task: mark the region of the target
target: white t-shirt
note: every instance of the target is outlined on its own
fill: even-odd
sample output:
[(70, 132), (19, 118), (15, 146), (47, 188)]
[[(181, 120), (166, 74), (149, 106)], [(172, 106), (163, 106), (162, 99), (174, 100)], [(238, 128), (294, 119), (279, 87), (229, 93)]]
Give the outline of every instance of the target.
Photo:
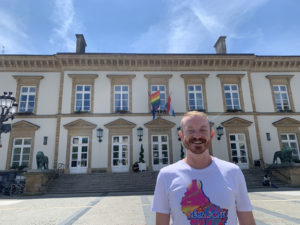
[(252, 211), (252, 206), (250, 202), (244, 177), (240, 169), (237, 165), (213, 157), (212, 163), (207, 167), (203, 169), (194, 169), (181, 160), (160, 170), (157, 180), (152, 207), (152, 211), (168, 214), (171, 214), (174, 225), (182, 225), (189, 224), (194, 225), (215, 224), (217, 225), (228, 224), (232, 225), (237, 224), (237, 218), (236, 211)]

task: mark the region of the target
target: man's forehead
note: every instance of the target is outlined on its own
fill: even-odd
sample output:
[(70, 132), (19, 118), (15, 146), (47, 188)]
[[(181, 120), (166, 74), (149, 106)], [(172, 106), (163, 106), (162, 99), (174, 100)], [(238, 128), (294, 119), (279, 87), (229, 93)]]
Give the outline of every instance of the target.
[(196, 120), (201, 123), (201, 126), (210, 126), (210, 124), (207, 117), (200, 116), (194, 115), (196, 116), (191, 116), (184, 118), (183, 117), (182, 124), (182, 125), (186, 126), (191, 127), (194, 125), (195, 125), (195, 120)]

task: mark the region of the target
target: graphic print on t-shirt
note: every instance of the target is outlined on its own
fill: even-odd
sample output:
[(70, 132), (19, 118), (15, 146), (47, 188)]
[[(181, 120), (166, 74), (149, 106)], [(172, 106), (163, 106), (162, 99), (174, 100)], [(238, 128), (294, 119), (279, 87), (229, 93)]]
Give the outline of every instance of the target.
[(210, 202), (210, 199), (204, 194), (201, 181), (192, 180), (192, 182), (187, 188), (186, 192), (182, 198), (181, 205), (181, 211), (185, 214), (191, 225), (225, 225), (227, 221), (228, 217), (228, 209), (223, 209), (216, 205)]

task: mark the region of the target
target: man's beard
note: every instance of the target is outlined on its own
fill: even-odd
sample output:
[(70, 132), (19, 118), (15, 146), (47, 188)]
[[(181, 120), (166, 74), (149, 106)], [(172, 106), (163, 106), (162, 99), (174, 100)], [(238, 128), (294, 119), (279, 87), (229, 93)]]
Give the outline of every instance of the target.
[(187, 140), (184, 137), (183, 143), (186, 149), (194, 153), (195, 154), (200, 154), (204, 153), (207, 149), (209, 149), (211, 141), (210, 139), (202, 138), (191, 138)]

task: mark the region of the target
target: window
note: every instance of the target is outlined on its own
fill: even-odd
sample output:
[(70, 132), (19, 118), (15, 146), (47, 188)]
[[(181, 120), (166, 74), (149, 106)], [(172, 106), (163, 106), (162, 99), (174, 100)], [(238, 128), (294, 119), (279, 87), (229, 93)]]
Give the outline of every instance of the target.
[(209, 76), (209, 74), (181, 74), (181, 76), (184, 80), (185, 88), (186, 110), (189, 111), (196, 110), (201, 111), (205, 111), (207, 110), (206, 91), (206, 80)]
[(238, 85), (234, 84), (225, 84), (224, 87), (224, 91), (225, 99), (226, 109), (229, 110), (239, 110), (241, 109), (240, 104), (239, 96)]
[(114, 110), (115, 112), (122, 111), (129, 111), (129, 86), (127, 85), (115, 85), (114, 88)]
[[(160, 90), (160, 106), (157, 110), (162, 112), (160, 113), (164, 113), (166, 110), (166, 106), (167, 100), (169, 96), (169, 80), (172, 76), (173, 75), (165, 74), (159, 74), (161, 75), (155, 74), (156, 75), (149, 74), (144, 75), (144, 76), (148, 81), (148, 93), (152, 93), (151, 94), (159, 90)], [(150, 113), (152, 111), (152, 107), (151, 103), (150, 98), (148, 98), (149, 108)]]
[(228, 112), (232, 112), (245, 110), (244, 108), (244, 104), (242, 88), (242, 79), (244, 76), (244, 74), (218, 74), (217, 76), (220, 80), (223, 93), (223, 103), (224, 111)]
[(70, 110), (72, 113), (77, 112), (89, 112), (93, 113), (94, 104), (94, 100), (95, 80), (99, 76), (96, 74), (68, 74), (68, 75), (72, 80), (72, 87), (71, 108)]
[(285, 85), (273, 85), (273, 89), (274, 93), (276, 107), (277, 111), (290, 110), (291, 110), (291, 108), (290, 104), (287, 90), (287, 86)]
[(107, 76), (111, 81), (111, 101), (110, 108), (111, 112), (118, 112), (123, 113), (132, 112), (132, 80), (137, 76), (135, 75), (107, 75)]
[(40, 84), (40, 81), (45, 77), (41, 76), (30, 76), (17, 75), (13, 76), (17, 83), (16, 94), (16, 101), (19, 103), (18, 110), (19, 113), (36, 113), (37, 109), (39, 88)]
[(202, 85), (189, 85), (187, 86), (188, 92), (188, 98), (189, 110), (196, 110), (203, 111), (204, 109), (203, 100)]
[(267, 75), (266, 78), (269, 79), (270, 85), (270, 87), (272, 91), (272, 97), (274, 106), (274, 110), (275, 112), (288, 111), (295, 111), (295, 110), (290, 82), (293, 77), (293, 75)]
[(160, 107), (156, 110), (162, 111), (166, 111), (166, 106), (167, 102), (166, 101), (166, 86), (164, 85), (152, 85), (151, 88), (151, 94), (159, 90), (160, 90)]
[(22, 86), (21, 88), (19, 102), (19, 112), (34, 112), (35, 99), (36, 91), (36, 87), (32, 86)]
[(74, 111), (90, 111), (91, 103), (91, 86), (89, 85), (76, 85), (76, 98), (75, 102), (76, 102)]
[(29, 138), (15, 138), (13, 142), (12, 157), (11, 163), (11, 167), (17, 167), (21, 166), (28, 167), (29, 165), (30, 155), (31, 143), (31, 139)]
[(293, 158), (298, 159), (299, 159), (299, 150), (298, 146), (297, 137), (295, 133), (281, 133), (280, 135), (282, 144), (282, 148), (288, 147), (292, 150), (292, 154)]
[(152, 138), (151, 142), (152, 146), (152, 156), (153, 162), (152, 162), (154, 170), (156, 170), (161, 168), (164, 166), (169, 164), (169, 153), (168, 136), (166, 135), (153, 135)]
[[(230, 146), (232, 157), (232, 162), (233, 162), (240, 165), (241, 164), (248, 164), (248, 160), (246, 142), (245, 135), (243, 134), (229, 134)], [(247, 168), (247, 165), (246, 166)]]

